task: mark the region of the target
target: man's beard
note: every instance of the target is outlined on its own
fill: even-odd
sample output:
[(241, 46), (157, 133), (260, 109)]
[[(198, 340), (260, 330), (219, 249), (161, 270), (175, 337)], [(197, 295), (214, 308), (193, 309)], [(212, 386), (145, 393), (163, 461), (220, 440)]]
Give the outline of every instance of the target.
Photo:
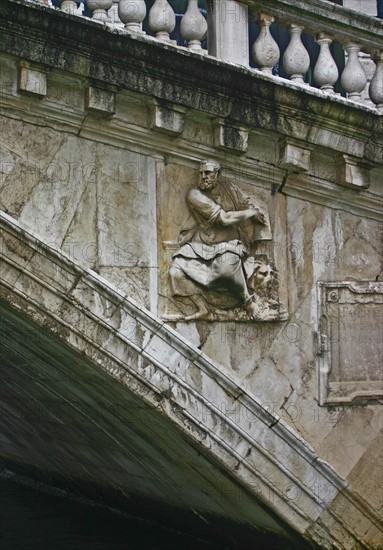
[(216, 181), (211, 182), (207, 181), (200, 181), (199, 184), (200, 189), (206, 191), (210, 191), (214, 189), (216, 187), (217, 183)]

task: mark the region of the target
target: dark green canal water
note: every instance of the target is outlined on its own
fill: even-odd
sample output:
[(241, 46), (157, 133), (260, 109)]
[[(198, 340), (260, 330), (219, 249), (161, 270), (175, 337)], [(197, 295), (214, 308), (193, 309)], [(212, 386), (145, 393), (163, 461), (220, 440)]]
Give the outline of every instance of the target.
[(237, 524), (232, 525), (213, 518), (204, 519), (202, 528), (188, 517), (179, 515), (174, 509), (173, 513), (157, 503), (154, 508), (149, 506), (151, 517), (135, 516), (130, 513), (125, 515), (98, 505), (76, 501), (64, 491), (36, 481), (22, 475), (15, 475), (8, 470), (0, 470), (0, 550), (313, 550), (313, 546), (299, 541), (288, 542), (270, 534), (266, 535)]
[(119, 517), (106, 510), (102, 510), (39, 492), (10, 480), (1, 480), (0, 533), (0, 550), (143, 550), (158, 549), (213, 550), (226, 547), (206, 541), (195, 539), (192, 535), (177, 533), (141, 519), (135, 518), (128, 519)]

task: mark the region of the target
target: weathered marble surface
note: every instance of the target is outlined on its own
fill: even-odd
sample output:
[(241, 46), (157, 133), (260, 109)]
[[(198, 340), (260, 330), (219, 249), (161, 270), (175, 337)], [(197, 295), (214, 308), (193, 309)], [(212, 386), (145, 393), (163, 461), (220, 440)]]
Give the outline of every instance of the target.
[[(376, 403), (325, 409), (318, 406), (318, 371), (313, 334), (317, 330), (316, 285), (317, 280), (344, 280), (350, 278), (373, 280), (380, 276), (380, 224), (373, 219), (356, 214), (365, 213), (376, 218), (374, 210), (362, 206), (378, 202), (381, 189), (379, 167), (371, 171), (370, 189), (355, 197), (355, 191), (336, 188), (336, 157), (319, 150), (312, 153), (308, 175), (289, 175), (281, 194), (271, 195), (270, 188), (283, 180), (281, 169), (277, 167), (279, 151), (278, 139), (255, 133), (250, 134), (248, 160), (227, 159), (224, 169), (228, 178), (251, 194), (256, 190), (268, 204), (276, 237), (273, 252), (281, 273), (280, 282), (290, 316), (288, 323), (274, 323), (268, 328), (261, 324), (250, 326), (240, 323), (197, 323), (193, 326), (177, 323), (177, 330), (230, 373), (234, 373), (268, 410), (280, 416), (316, 448), (320, 448), (320, 455), (345, 476), (351, 476), (353, 489), (362, 494), (365, 481), (360, 465), (365, 462), (376, 442), (382, 424), (381, 409)], [(37, 230), (47, 242), (62, 248), (71, 258), (94, 269), (142, 305), (150, 306), (156, 311), (158, 284), (160, 312), (166, 292), (167, 263), (164, 242), (175, 239), (187, 212), (182, 198), (187, 189), (194, 185), (198, 160), (187, 155), (181, 160), (166, 154), (151, 158), (138, 152), (148, 146), (143, 141), (130, 141), (130, 152), (113, 143), (111, 123), (103, 122), (100, 127), (106, 133), (98, 135), (96, 121), (90, 123), (85, 138), (44, 126), (22, 122), (23, 113), (12, 118), (4, 117), (2, 181), (1, 196), (3, 208)], [(179, 138), (179, 147), (184, 147), (185, 139), (204, 140), (204, 147), (213, 146), (214, 123), (204, 120), (204, 131), (199, 130), (201, 118), (186, 115), (185, 136)], [(128, 116), (127, 105), (138, 113), (150, 113), (150, 108), (133, 98), (131, 104), (117, 101), (118, 127), (134, 122)], [(316, 197), (325, 204), (311, 203), (314, 180), (328, 195)], [(197, 368), (189, 371), (196, 380), (201, 376)], [(329, 198), (328, 185), (336, 198), (334, 205)], [(355, 214), (344, 212), (348, 200)], [(70, 322), (82, 324), (75, 315)], [(154, 245), (158, 238), (159, 257)], [(165, 144), (167, 138), (162, 133), (161, 143)], [(27, 99), (32, 110), (36, 104)], [(380, 510), (373, 496), (374, 508)], [(254, 162), (259, 174), (254, 173)]]
[[(106, 372), (150, 406), (155, 407), (190, 437), (192, 441), (214, 455), (248, 490), (264, 500), (268, 490), (272, 490), (272, 501), (266, 503), (299, 532), (325, 548), (332, 548), (335, 539), (345, 548), (353, 548), (358, 536), (374, 528), (374, 515), (367, 509), (361, 509), (347, 483), (327, 464), (321, 461), (310, 446), (280, 418), (261, 404), (231, 375), (227, 374), (198, 349), (131, 300), (126, 298), (94, 272), (83, 268), (63, 253), (46, 245), (9, 216), (1, 214), (3, 234), (2, 248), (7, 269), (2, 276), (2, 296), (19, 314), (25, 309), (27, 296), (29, 315), (37, 325), (48, 327), (75, 350), (86, 356), (92, 363), (92, 368)], [(214, 510), (214, 499), (201, 503), (195, 494), (195, 505), (202, 510)], [(45, 453), (33, 457), (34, 466), (44, 465)], [(247, 504), (241, 511), (241, 521), (246, 523), (247, 513), (254, 517)], [(261, 520), (258, 513), (260, 524), (278, 530), (265, 515)], [(69, 459), (76, 446), (65, 447)], [(100, 453), (90, 454), (85, 448), (85, 455), (92, 460)], [(88, 477), (92, 480), (92, 468), (88, 465)], [(333, 515), (333, 502), (337, 509), (337, 515)], [(351, 521), (358, 517), (357, 526)], [(151, 490), (158, 491), (155, 483)], [(75, 463), (70, 459), (69, 468)], [(68, 471), (70, 477), (76, 473)], [(121, 458), (123, 464), (125, 452)]]
[[(315, 447), (319, 445), (321, 455), (331, 464), (336, 464), (342, 474), (351, 477), (360, 494), (364, 494), (364, 479), (359, 462), (364, 463), (376, 447), (376, 438), (381, 440), (382, 410), (378, 402), (362, 400), (359, 404), (319, 407), (318, 371), (319, 367), (313, 334), (317, 329), (318, 318), (316, 281), (341, 281), (351, 277), (357, 280), (382, 280), (381, 263), (381, 225), (377, 222), (362, 219), (347, 213), (329, 209), (292, 198), (287, 198), (287, 217), (288, 247), (286, 251), (289, 275), (288, 280), (290, 320), (286, 323), (277, 323), (269, 328), (261, 324), (255, 327), (243, 324), (217, 324), (199, 323), (195, 330), (179, 323), (176, 328), (209, 355), (214, 355), (220, 363), (240, 376), (255, 395), (262, 395), (262, 404), (292, 424)], [(376, 488), (374, 499), (376, 512), (382, 504), (376, 505), (377, 494), (381, 493), (380, 476), (374, 466)], [(346, 346), (360, 345), (356, 342), (348, 341)], [(376, 381), (370, 387), (375, 389)], [(361, 365), (361, 375), (365, 367)]]
[[(61, 248), (75, 260), (100, 272), (149, 307), (149, 275), (151, 267), (150, 248), (155, 229), (149, 201), (150, 189), (155, 187), (153, 161), (144, 156), (99, 144), (46, 128), (38, 131), (34, 125), (25, 126), (21, 121), (4, 118), (1, 142), (3, 175), (1, 187), (1, 208), (16, 216), (28, 225), (36, 228), (40, 236), (55, 246)], [(146, 227), (147, 231), (143, 234), (135, 230), (140, 227)]]

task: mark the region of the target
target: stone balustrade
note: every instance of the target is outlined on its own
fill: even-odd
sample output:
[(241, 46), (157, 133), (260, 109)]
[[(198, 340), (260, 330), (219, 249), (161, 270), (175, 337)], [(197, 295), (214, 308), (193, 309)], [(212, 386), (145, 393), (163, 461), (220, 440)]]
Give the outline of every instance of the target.
[[(337, 93), (352, 101), (365, 102), (383, 114), (383, 23), (378, 19), (355, 12), (323, 0), (244, 0), (240, 3), (236, 0), (169, 0), (86, 0), (86, 7), (75, 0), (51, 0), (62, 10), (73, 14), (89, 16), (98, 21), (111, 23), (132, 32), (151, 35), (158, 39), (199, 53), (212, 55), (226, 62), (235, 63), (271, 76), (288, 79), (299, 85), (319, 89), (326, 94)], [(281, 32), (285, 40), (289, 35), (288, 43), (280, 43)], [(185, 9), (183, 13), (175, 13), (174, 7)], [(254, 43), (250, 44), (251, 36), (255, 36)]]
[[(366, 101), (375, 105), (378, 112), (383, 113), (383, 97), (382, 34), (383, 26), (381, 21), (326, 2), (317, 2), (310, 0), (304, 3), (299, 0), (268, 2), (258, 0), (250, 4), (259, 21), (260, 31), (252, 49), (253, 58), (259, 71), (271, 74), (282, 69), (283, 75), (292, 81), (304, 85), (317, 87), (324, 92), (334, 94), (334, 88), (348, 99), (356, 101)], [(269, 26), (274, 22), (289, 31), (289, 43), (283, 51), (273, 36)], [(375, 63), (372, 73), (372, 78), (368, 79), (369, 65)], [(304, 32), (305, 40), (301, 40)]]

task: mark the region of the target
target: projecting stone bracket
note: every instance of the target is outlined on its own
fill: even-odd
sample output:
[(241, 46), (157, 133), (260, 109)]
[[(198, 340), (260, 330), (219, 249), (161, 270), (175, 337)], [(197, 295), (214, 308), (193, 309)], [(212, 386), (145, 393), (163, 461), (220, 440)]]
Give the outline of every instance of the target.
[(150, 125), (151, 129), (172, 135), (179, 135), (183, 133), (185, 114), (187, 109), (175, 104), (164, 104), (154, 100), (150, 114)]
[(215, 147), (229, 151), (233, 153), (242, 154), (246, 152), (248, 147), (248, 139), (249, 129), (243, 126), (226, 122), (225, 120), (220, 118), (221, 119), (216, 119), (214, 127), (214, 141)]
[(356, 158), (345, 154), (340, 154), (337, 159), (337, 165), (336, 180), (338, 184), (358, 190), (363, 190), (368, 188), (370, 184), (370, 171), (371, 165)]
[(89, 111), (94, 113), (103, 114), (107, 116), (111, 116), (115, 114), (115, 98), (116, 92), (113, 90), (104, 88), (100, 88), (92, 85), (89, 85), (85, 90), (85, 108)]
[(45, 70), (39, 67), (33, 66), (25, 60), (21, 61), (20, 60), (19, 69), (18, 90), (23, 93), (41, 98), (47, 96), (47, 74)]
[(291, 173), (309, 172), (310, 164), (310, 159), (312, 147), (308, 147), (305, 143), (289, 138), (283, 138), (279, 144), (279, 166)]

